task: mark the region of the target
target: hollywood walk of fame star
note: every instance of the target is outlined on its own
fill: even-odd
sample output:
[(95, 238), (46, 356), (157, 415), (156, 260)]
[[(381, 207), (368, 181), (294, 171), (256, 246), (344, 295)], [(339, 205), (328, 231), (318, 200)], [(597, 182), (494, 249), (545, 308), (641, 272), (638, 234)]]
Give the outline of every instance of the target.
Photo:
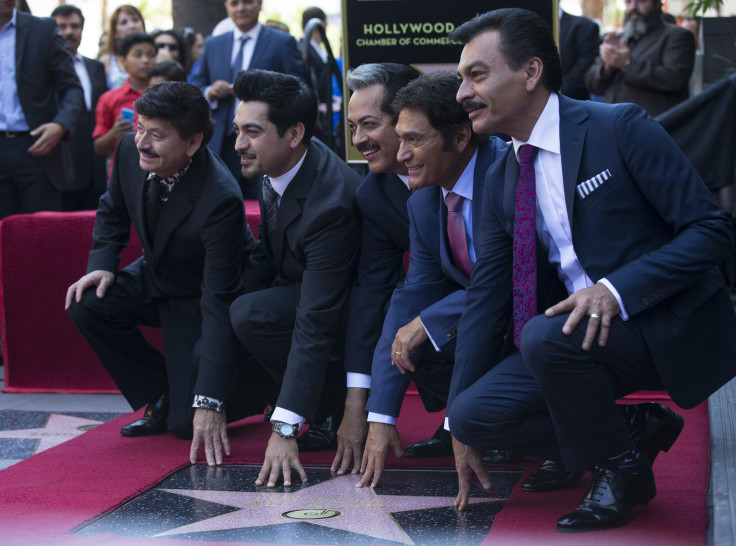
[[(160, 489), (166, 492), (241, 509), (195, 523), (172, 529), (154, 536), (159, 537), (192, 533), (294, 523), (293, 512), (309, 510), (313, 519), (306, 520), (312, 524), (370, 536), (377, 539), (406, 544), (414, 544), (390, 513), (454, 506), (455, 497), (429, 496), (378, 495), (372, 488), (355, 488), (360, 479), (359, 475), (343, 475), (315, 485), (304, 487), (294, 493), (217, 491), (174, 489)], [(469, 499), (471, 504), (505, 501), (505, 499), (488, 496)], [(321, 511), (336, 511), (339, 515), (325, 513), (319, 520)]]
[(80, 435), (93, 427), (103, 423), (100, 421), (53, 413), (51, 413), (44, 427), (12, 430), (0, 430), (0, 438), (19, 439), (28, 439), (39, 440), (35, 453), (39, 453), (45, 450), (56, 446)]

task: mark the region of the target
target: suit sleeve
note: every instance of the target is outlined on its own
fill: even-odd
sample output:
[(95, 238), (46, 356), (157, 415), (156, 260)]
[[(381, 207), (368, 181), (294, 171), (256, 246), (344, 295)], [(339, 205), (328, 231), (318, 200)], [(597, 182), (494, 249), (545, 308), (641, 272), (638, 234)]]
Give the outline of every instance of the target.
[(93, 233), (93, 242), (88, 261), (87, 272), (98, 270), (110, 271), (116, 273), (119, 267), (121, 251), (127, 246), (129, 241), (131, 220), (129, 216), (121, 186), (121, 180), (125, 179), (124, 166), (129, 155), (135, 153), (132, 133), (124, 136), (120, 141), (118, 153), (114, 156), (112, 175), (107, 190), (100, 198)]
[(600, 95), (605, 95), (606, 91), (610, 85), (612, 85), (615, 76), (618, 71), (614, 70), (607, 74), (605, 70), (604, 64), (600, 56), (598, 56), (585, 74), (585, 84), (586, 88), (590, 93)]
[(361, 245), (357, 283), (351, 290), (346, 341), (346, 351), (345, 368), (347, 372), (370, 374), (372, 357), (382, 329), (387, 305), (392, 293), (398, 282), (403, 268), (403, 250), (397, 247), (384, 228), (376, 213), (370, 210), (370, 205), (361, 198), (359, 189), (355, 199), (362, 216), (361, 233)]
[(280, 407), (309, 418), (314, 414), (324, 382), (325, 371), (336, 341), (352, 281), (359, 248), (359, 221), (357, 212), (353, 207), (342, 204), (316, 214), (309, 220), (311, 225), (306, 226), (303, 246), (306, 260), (306, 268), (302, 275), (300, 297), (286, 370), (279, 397), (276, 405)]
[(624, 80), (627, 84), (663, 92), (679, 92), (687, 88), (693, 69), (695, 57), (695, 43), (693, 34), (685, 29), (674, 29), (666, 34), (666, 44), (662, 49), (661, 58), (655, 61), (649, 58), (639, 58), (634, 54), (624, 73)]
[(58, 110), (53, 121), (62, 125), (70, 132), (73, 130), (84, 106), (84, 93), (76, 73), (72, 59), (64, 41), (53, 25), (53, 36), (47, 59), (47, 69), (52, 76), (53, 87), (58, 97)]
[(233, 368), (241, 354), (240, 344), (232, 328), (229, 313), (230, 304), (242, 293), (243, 284), (242, 271), (243, 248), (252, 244), (252, 235), (246, 224), (242, 201), (234, 196), (222, 201), (213, 208), (201, 230), (201, 236), (205, 253), (201, 302), (202, 324), (199, 371), (194, 389), (194, 393), (222, 399), (227, 397)]
[(619, 108), (614, 124), (619, 150), (639, 189), (658, 215), (672, 228), (674, 236), (668, 243), (622, 266), (606, 276), (620, 294), (628, 312), (632, 316), (649, 308), (645, 301), (655, 286), (662, 300), (684, 291), (706, 275), (708, 271), (725, 260), (732, 253), (733, 235), (731, 225), (687, 159), (659, 124), (638, 108), (633, 106)]
[[(457, 346), (448, 402), (448, 417), (452, 418), (452, 402), (456, 396), (474, 383), (499, 361), (504, 344), (504, 338), (511, 317), (512, 301), (512, 281), (513, 239), (503, 228), (499, 216), (504, 176), (505, 161), (499, 161), (488, 174), (480, 223), (480, 237), (476, 244), (477, 260), (474, 266), (470, 284), (466, 291), (466, 298), (463, 312), (459, 322)], [(494, 195), (498, 204), (494, 207)]]
[(281, 66), (279, 71), (288, 74), (292, 75), (302, 80), (304, 79), (304, 69), (300, 53), (295, 39), (291, 35), (285, 44), (280, 58)]

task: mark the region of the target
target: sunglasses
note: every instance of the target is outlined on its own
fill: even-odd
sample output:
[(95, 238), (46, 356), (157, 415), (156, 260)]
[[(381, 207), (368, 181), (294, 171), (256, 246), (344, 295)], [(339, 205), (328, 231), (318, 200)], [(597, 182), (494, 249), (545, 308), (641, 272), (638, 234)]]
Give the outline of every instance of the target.
[(160, 49), (167, 48), (172, 51), (175, 51), (179, 49), (178, 45), (174, 44), (166, 43), (157, 43), (156, 45), (157, 49)]

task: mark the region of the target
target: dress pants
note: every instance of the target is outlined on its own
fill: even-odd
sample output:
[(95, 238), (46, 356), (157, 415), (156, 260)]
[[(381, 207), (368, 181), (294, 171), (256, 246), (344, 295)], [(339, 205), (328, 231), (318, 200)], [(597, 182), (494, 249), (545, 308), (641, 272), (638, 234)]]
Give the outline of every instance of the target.
[(61, 210), (62, 200), (62, 193), (52, 185), (45, 174), (40, 159), (31, 155), (27, 150), (34, 143), (34, 138), (30, 136), (18, 136), (14, 138), (7, 138), (3, 133), (0, 137), (0, 219), (13, 214)]
[[(277, 385), (282, 385), (287, 366), (295, 324), (301, 289), (301, 283), (292, 283), (282, 282), (276, 286), (245, 294), (234, 301), (230, 309), (231, 320), (235, 333), (247, 350), (268, 373)], [(344, 347), (344, 336), (339, 334), (325, 373), (324, 384), (315, 415), (311, 416), (303, 416), (313, 421), (319, 421), (332, 414), (341, 417), (344, 408), (345, 390), (345, 376), (342, 359)]]

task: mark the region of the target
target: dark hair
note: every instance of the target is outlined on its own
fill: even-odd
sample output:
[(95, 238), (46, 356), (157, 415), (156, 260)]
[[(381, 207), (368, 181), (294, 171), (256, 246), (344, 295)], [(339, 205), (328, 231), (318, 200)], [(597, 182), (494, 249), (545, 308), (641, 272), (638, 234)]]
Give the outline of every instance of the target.
[(542, 82), (547, 91), (556, 92), (561, 88), (562, 74), (559, 53), (550, 27), (539, 15), (529, 10), (518, 8), (507, 8), (490, 11), (470, 20), (454, 30), (450, 35), (450, 40), (467, 43), (480, 34), (490, 31), (498, 31), (500, 38), (500, 50), (509, 68), (515, 71), (520, 70), (524, 63), (534, 57), (541, 59), (543, 66)]
[(315, 6), (313, 7), (309, 7), (304, 10), (302, 14), (302, 28), (304, 29), (307, 25), (310, 20), (316, 18), (325, 23), (327, 18), (325, 12), (320, 8)]
[(183, 140), (196, 133), (203, 133), (203, 140), (200, 146), (206, 146), (212, 136), (214, 129), (214, 124), (209, 105), (207, 101), (199, 88), (186, 82), (166, 82), (151, 87), (140, 97), (134, 102), (134, 108), (138, 114), (150, 118), (156, 118), (168, 121), (177, 131)]
[(317, 114), (317, 101), (313, 93), (307, 86), (294, 76), (263, 70), (253, 69), (239, 72), (234, 84), (234, 91), (237, 98), (241, 101), (257, 101), (266, 103), (268, 107), (268, 121), (276, 126), (279, 137), (283, 137), (287, 129), (300, 122), (305, 126), (305, 132), (302, 142), (307, 145), (312, 135)]
[(156, 48), (155, 42), (151, 36), (145, 33), (132, 33), (125, 37), (122, 41), (119, 48), (119, 57), (125, 58), (132, 48), (136, 45), (144, 43), (150, 44), (155, 50)]
[(187, 82), (187, 76), (182, 66), (178, 61), (172, 60), (166, 60), (156, 64), (149, 73), (149, 79), (155, 76), (162, 77), (171, 82)]
[(425, 115), (433, 128), (441, 132), (444, 141), (445, 149), (449, 148), (458, 129), (465, 125), (472, 126), (467, 113), (463, 105), (457, 102), (456, 97), (460, 84), (456, 74), (448, 72), (437, 72), (419, 76), (398, 92), (393, 103), (393, 109), (397, 116), (402, 110), (407, 109), (419, 112)]
[(72, 15), (76, 15), (80, 17), (82, 26), (83, 28), (85, 19), (81, 10), (77, 7), (73, 5), (69, 4), (63, 4), (56, 7), (51, 13), (51, 17), (54, 18), (58, 16), (64, 17), (68, 17)]
[(180, 34), (174, 30), (163, 30), (157, 29), (150, 33), (151, 36), (155, 42), (158, 37), (162, 35), (167, 35), (172, 37), (175, 41), (178, 48), (179, 55), (178, 62), (184, 67), (187, 63), (187, 57), (188, 51), (184, 41)]
[(397, 63), (370, 63), (361, 65), (354, 69), (350, 69), (346, 76), (346, 82), (352, 92), (375, 85), (380, 85), (384, 87), (384, 95), (380, 107), (383, 112), (395, 117), (395, 113), (392, 107), (392, 103), (398, 91), (419, 76), (418, 72), (409, 66)]

